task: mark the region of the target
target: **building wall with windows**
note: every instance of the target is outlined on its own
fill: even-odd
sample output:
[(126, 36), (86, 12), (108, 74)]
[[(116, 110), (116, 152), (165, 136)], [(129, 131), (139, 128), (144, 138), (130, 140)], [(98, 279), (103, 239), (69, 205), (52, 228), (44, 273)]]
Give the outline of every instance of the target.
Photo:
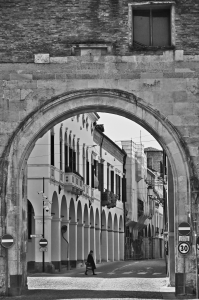
[[(160, 173), (154, 172), (147, 168), (147, 157), (145, 154), (143, 145), (136, 144), (132, 141), (122, 141), (122, 146), (126, 153), (127, 154), (125, 167), (126, 169), (127, 193), (127, 200), (125, 204), (126, 216), (126, 239), (125, 243), (126, 257), (127, 259), (134, 258), (132, 259), (147, 258), (163, 258), (163, 208), (158, 199), (162, 199), (162, 181), (160, 188), (158, 178)], [(148, 195), (148, 186), (152, 187), (153, 192), (151, 196)]]
[[(17, 6), (15, 1), (9, 1), (3, 0), (1, 3), (1, 15), (0, 22), (2, 34), (2, 49), (0, 61), (7, 62), (33, 62), (34, 58), (33, 53), (50, 53), (51, 56), (66, 56), (71, 54), (71, 46), (78, 44), (91, 43), (106, 44), (110, 46), (114, 45), (114, 53), (120, 55), (132, 55), (132, 49), (145, 52), (150, 50), (149, 47), (164, 48), (168, 49), (174, 47), (178, 50), (184, 49), (185, 54), (194, 55), (199, 54), (199, 49), (194, 46), (198, 43), (199, 35), (193, 28), (198, 25), (198, 20), (197, 16), (199, 12), (198, 4), (197, 0), (179, 1), (167, 1), (161, 0), (148, 2), (144, 0), (130, 1), (113, 0), (101, 1), (71, 1), (60, 1), (58, 6), (56, 0), (46, 0), (38, 5), (37, 1), (33, 1), (19, 0)], [(108, 48), (101, 46), (95, 53), (102, 52), (106, 53)], [(75, 53), (82, 50), (73, 48)], [(9, 32), (9, 40), (6, 38)], [(86, 52), (87, 48), (82, 51)], [(41, 74), (37, 74), (38, 78)]]
[[(45, 252), (45, 266), (47, 271), (61, 270), (64, 266), (69, 268), (82, 266), (90, 250), (93, 249), (96, 262), (120, 260), (124, 260), (124, 235), (123, 206), (120, 187), (121, 181), (117, 179), (123, 177), (123, 158), (124, 154), (121, 149), (103, 134), (103, 139), (101, 145), (95, 137), (95, 125), (99, 117), (95, 112), (72, 117), (56, 125), (38, 140), (28, 160), (28, 244), (27, 259), (29, 269), (41, 271), (42, 265), (42, 253), (39, 244), (40, 237), (33, 238), (29, 235), (43, 234), (43, 220), (44, 222), (44, 236), (48, 241), (47, 252)], [(107, 164), (109, 168), (109, 183), (107, 186)], [(109, 202), (102, 202), (103, 193)], [(62, 229), (64, 225), (68, 227), (63, 234)], [(41, 192), (43, 192), (48, 199), (44, 199)], [(45, 208), (43, 219), (43, 199)]]

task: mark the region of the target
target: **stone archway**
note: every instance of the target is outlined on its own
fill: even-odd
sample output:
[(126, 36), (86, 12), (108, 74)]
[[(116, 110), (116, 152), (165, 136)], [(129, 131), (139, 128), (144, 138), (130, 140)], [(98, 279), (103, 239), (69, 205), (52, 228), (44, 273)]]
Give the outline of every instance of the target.
[[(174, 182), (175, 219), (176, 229), (179, 223), (183, 221), (188, 221), (188, 213), (192, 212), (191, 201), (191, 178), (194, 178), (194, 169), (188, 147), (187, 149), (182, 137), (178, 131), (167, 119), (160, 111), (155, 110), (143, 100), (131, 93), (120, 90), (102, 89), (89, 89), (69, 92), (55, 97), (45, 102), (29, 113), (23, 121), (18, 125), (17, 129), (13, 129), (11, 137), (5, 146), (0, 164), (2, 175), (0, 179), (2, 208), (1, 208), (4, 225), (2, 232), (13, 233), (16, 243), (10, 251), (7, 259), (3, 259), (5, 267), (8, 271), (8, 276), (2, 273), (1, 278), (5, 283), (5, 293), (8, 289), (7, 277), (12, 284), (12, 278), (18, 278), (19, 285), (9, 286), (9, 294), (20, 294), (26, 282), (26, 264), (24, 258), (26, 254), (25, 239), (25, 234), (26, 228), (22, 225), (26, 219), (26, 196), (27, 192), (22, 190), (24, 175), (26, 171), (26, 162), (32, 150), (37, 139), (41, 136), (53, 126), (64, 119), (80, 113), (93, 111), (114, 113), (130, 119), (138, 123), (151, 133), (163, 147), (169, 159), (171, 165)], [(187, 284), (195, 286), (196, 271), (194, 254), (192, 252), (189, 256), (190, 261), (187, 279)], [(176, 251), (176, 273), (180, 272), (183, 263), (183, 259)], [(17, 258), (12, 254), (20, 244), (20, 252)], [(4, 215), (4, 211), (7, 211), (7, 216)], [(197, 180), (192, 181), (196, 184)], [(5, 210), (5, 205), (7, 205), (7, 209)], [(18, 208), (16, 211), (14, 207)]]

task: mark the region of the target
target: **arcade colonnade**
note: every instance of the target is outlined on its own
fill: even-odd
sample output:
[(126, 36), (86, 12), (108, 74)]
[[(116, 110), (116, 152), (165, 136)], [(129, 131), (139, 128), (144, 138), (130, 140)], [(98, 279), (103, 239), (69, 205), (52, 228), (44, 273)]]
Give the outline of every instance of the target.
[[(45, 211), (45, 237), (48, 241), (47, 250), (45, 253), (45, 267), (46, 271), (54, 271), (54, 269), (61, 270), (61, 266), (79, 267), (84, 265), (84, 263), (90, 250), (93, 250), (96, 263), (111, 261), (124, 260), (124, 233), (123, 210), (120, 210), (120, 214), (116, 213), (117, 208), (109, 209), (105, 207), (101, 209), (99, 201), (90, 207), (87, 204), (88, 201), (83, 197), (77, 201), (71, 197), (68, 201), (65, 195), (60, 197), (55, 190), (52, 196), (52, 200), (51, 216)], [(32, 208), (31, 228), (29, 228), (29, 234), (27, 254), (28, 268), (41, 272), (43, 267), (42, 254), (39, 244), (39, 238), (30, 238), (30, 233), (33, 234), (42, 232), (43, 220), (43, 216), (34, 213), (34, 202), (31, 204)], [(61, 227), (65, 225), (67, 226), (66, 232), (62, 233)], [(45, 183), (46, 188), (49, 183)]]

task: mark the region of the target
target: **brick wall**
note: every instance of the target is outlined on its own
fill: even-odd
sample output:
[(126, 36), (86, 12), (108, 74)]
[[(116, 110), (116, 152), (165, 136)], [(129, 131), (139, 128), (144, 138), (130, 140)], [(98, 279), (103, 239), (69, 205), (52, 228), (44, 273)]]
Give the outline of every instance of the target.
[(163, 162), (163, 152), (161, 151), (148, 151), (146, 152), (147, 156), (147, 160), (148, 158), (152, 158), (152, 169), (153, 169), (158, 172), (161, 173), (160, 165), (160, 161)]
[[(114, 44), (114, 54), (121, 55), (130, 55), (134, 52), (128, 48), (128, 3), (133, 3), (133, 0), (61, 0), (57, 1), (53, 0), (44, 0), (40, 1), (32, 0), (0, 0), (0, 62), (32, 62), (35, 53), (48, 53), (52, 56), (65, 56), (70, 55), (70, 46), (74, 43), (97, 43), (101, 42), (105, 43), (110, 42)], [(199, 54), (199, 49), (198, 45), (199, 41), (199, 4), (198, 0), (176, 0), (176, 49), (184, 49), (185, 54)], [(145, 0), (136, 0), (136, 2), (145, 2)], [(165, 0), (159, 1), (165, 2)]]

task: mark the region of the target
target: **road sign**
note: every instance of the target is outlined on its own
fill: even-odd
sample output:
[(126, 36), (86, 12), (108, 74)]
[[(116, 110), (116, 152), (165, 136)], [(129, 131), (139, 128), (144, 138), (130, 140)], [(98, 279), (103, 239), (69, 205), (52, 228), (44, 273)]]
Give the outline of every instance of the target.
[(189, 242), (181, 242), (180, 244), (179, 242), (178, 249), (178, 250), (180, 253), (185, 255), (188, 254), (189, 250), (190, 252), (190, 246)]
[(46, 247), (48, 245), (48, 241), (44, 238), (42, 239), (40, 239), (39, 243), (40, 247)]
[(186, 222), (183, 222), (179, 224), (178, 230), (180, 235), (186, 235), (190, 234), (190, 230), (191, 230), (190, 224)]
[(190, 236), (179, 236), (179, 241), (189, 241), (190, 240)]
[(48, 248), (47, 250), (47, 247), (40, 247), (39, 250), (41, 252), (47, 252)]
[(29, 236), (32, 238), (38, 238), (44, 236), (41, 234), (34, 234)]
[(1, 245), (5, 248), (9, 248), (13, 245), (14, 241), (14, 239), (10, 234), (6, 234), (2, 236), (1, 239)]

